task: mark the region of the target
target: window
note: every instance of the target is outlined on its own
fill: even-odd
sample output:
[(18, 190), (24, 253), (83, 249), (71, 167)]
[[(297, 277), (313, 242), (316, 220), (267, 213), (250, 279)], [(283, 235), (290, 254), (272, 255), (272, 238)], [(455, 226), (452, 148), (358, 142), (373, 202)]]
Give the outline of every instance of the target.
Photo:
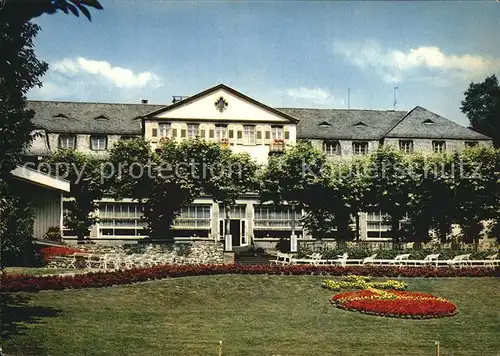
[(283, 127), (278, 127), (274, 126), (276, 127), (271, 127), (271, 138), (274, 140), (278, 140), (278, 139), (282, 140), (284, 137), (284, 132)]
[(210, 229), (211, 225), (211, 205), (192, 204), (187, 206), (183, 207), (179, 215), (175, 220), (174, 227), (176, 229)]
[(323, 144), (323, 151), (326, 155), (333, 156), (340, 156), (341, 154), (341, 147), (339, 142), (337, 141), (324, 141)]
[(261, 140), (262, 138), (262, 131), (257, 131), (256, 136), (257, 140)]
[(385, 238), (390, 237), (391, 226), (388, 222), (389, 216), (381, 211), (377, 210), (373, 211), (367, 213), (367, 237), (372, 238)]
[(256, 138), (255, 131), (255, 126), (244, 126), (244, 132), (243, 130), (244, 138), (244, 142), (245, 144), (254, 145), (255, 143)]
[(478, 142), (476, 141), (466, 141), (465, 143), (465, 147), (471, 148), (469, 147), (476, 147), (478, 146)]
[(368, 142), (354, 142), (353, 145), (353, 154), (356, 155), (364, 155), (368, 153)]
[(158, 129), (154, 128), (152, 130), (152, 137), (157, 137), (158, 135)]
[(180, 134), (181, 132), (181, 137), (184, 138), (186, 137), (186, 129), (181, 129)]
[(168, 134), (170, 130), (171, 126), (169, 123), (160, 123), (159, 126), (159, 133), (160, 137), (167, 137)]
[(59, 138), (59, 148), (62, 149), (75, 149), (76, 147), (76, 137), (73, 135), (60, 135)]
[(198, 134), (199, 125), (195, 124), (188, 124), (187, 127), (188, 138), (193, 138), (199, 135)]
[(433, 152), (436, 153), (442, 153), (446, 151), (446, 148), (445, 141), (432, 141)]
[(238, 130), (237, 133), (237, 138), (238, 140), (242, 140), (243, 138), (243, 132), (240, 130)]
[(172, 136), (173, 138), (177, 137), (177, 130), (178, 129), (174, 128), (172, 130)]
[(413, 153), (413, 141), (411, 140), (401, 140), (399, 141), (399, 145), (400, 151), (401, 151), (405, 153)]
[[(291, 230), (292, 211), (290, 207), (286, 206), (275, 207), (262, 205), (260, 206), (255, 206), (254, 229), (259, 230), (271, 230), (275, 229), (280, 230)], [(296, 228), (301, 228), (300, 221), (301, 213), (296, 211), (295, 214), (295, 224)]]
[(290, 136), (290, 132), (287, 130), (284, 132), (284, 136), (285, 140), (289, 140)]
[(216, 126), (215, 131), (217, 141), (218, 140), (227, 139), (228, 137), (228, 131), (227, 126)]
[(229, 130), (228, 133), (230, 139), (234, 138), (234, 131), (233, 130)]
[(268, 140), (269, 140), (271, 136), (271, 132), (269, 131), (265, 131), (265, 139)]
[(214, 138), (214, 131), (215, 130), (211, 129), (209, 131), (209, 138), (212, 139)]
[(92, 150), (99, 151), (106, 150), (107, 142), (107, 137), (105, 136), (92, 136), (91, 139), (91, 148)]
[(146, 223), (142, 219), (142, 212), (141, 205), (137, 203), (99, 203), (99, 230), (101, 236), (144, 236), (145, 234), (144, 228), (146, 227)]

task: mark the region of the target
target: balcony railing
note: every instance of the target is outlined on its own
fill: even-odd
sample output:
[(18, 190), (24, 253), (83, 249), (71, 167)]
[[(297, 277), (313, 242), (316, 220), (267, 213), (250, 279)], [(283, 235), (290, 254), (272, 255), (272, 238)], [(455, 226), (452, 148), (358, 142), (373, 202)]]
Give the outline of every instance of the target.
[(280, 154), (284, 153), (285, 149), (285, 144), (284, 140), (280, 139), (274, 139), (271, 143), (270, 145), (270, 149), (269, 154), (272, 155), (276, 154)]

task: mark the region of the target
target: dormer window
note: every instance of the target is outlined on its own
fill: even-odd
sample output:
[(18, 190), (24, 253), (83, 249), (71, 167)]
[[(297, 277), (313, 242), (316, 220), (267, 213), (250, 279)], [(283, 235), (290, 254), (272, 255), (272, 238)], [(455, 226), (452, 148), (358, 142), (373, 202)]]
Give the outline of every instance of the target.
[(59, 138), (59, 149), (75, 149), (76, 147), (76, 136), (74, 135), (60, 135)]
[(160, 123), (159, 126), (159, 136), (163, 138), (167, 136), (171, 128), (171, 127), (170, 123)]
[(423, 124), (427, 125), (431, 125), (434, 124), (434, 121), (430, 120), (431, 119), (427, 119), (423, 121)]
[(107, 136), (91, 136), (91, 149), (95, 151), (99, 151), (106, 150), (107, 146)]
[(323, 144), (323, 152), (328, 156), (341, 156), (341, 147), (339, 142), (337, 141), (324, 141)]

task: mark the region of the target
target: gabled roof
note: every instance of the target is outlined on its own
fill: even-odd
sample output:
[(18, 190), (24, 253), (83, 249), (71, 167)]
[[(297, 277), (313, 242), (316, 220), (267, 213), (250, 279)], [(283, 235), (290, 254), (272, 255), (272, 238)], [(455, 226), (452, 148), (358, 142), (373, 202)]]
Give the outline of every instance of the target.
[(444, 138), (448, 139), (473, 140), (491, 140), (491, 138), (467, 128), (417, 105), (416, 107), (399, 120), (395, 125), (388, 130), (384, 137), (399, 138), (434, 138), (439, 139)]
[[(27, 108), (35, 111), (35, 115), (33, 121), (37, 129), (45, 129), (50, 132), (96, 133), (109, 134), (126, 134), (139, 135), (142, 133), (141, 128), (141, 121), (135, 119), (138, 117), (156, 109), (165, 107), (165, 105), (135, 104), (123, 104), (79, 102), (45, 101), (27, 101)], [(103, 116), (109, 120), (95, 119)], [(61, 117), (62, 114), (67, 118)]]
[(298, 120), (294, 117), (280, 110), (266, 105), (224, 84), (219, 84), (187, 98), (186, 98), (168, 106), (165, 106), (142, 116), (145, 118), (158, 115), (188, 104), (211, 93), (215, 92), (222, 89), (242, 99), (260, 107), (263, 109), (282, 117), (295, 123), (297, 123)]
[[(330, 109), (289, 108), (288, 108), (280, 108), (279, 110), (297, 118), (299, 122), (297, 126), (297, 137), (307, 139), (334, 139), (357, 140), (378, 140), (406, 114), (406, 111), (362, 110)], [(365, 125), (354, 126), (362, 121)], [(327, 122), (331, 126), (322, 125), (323, 122)]]

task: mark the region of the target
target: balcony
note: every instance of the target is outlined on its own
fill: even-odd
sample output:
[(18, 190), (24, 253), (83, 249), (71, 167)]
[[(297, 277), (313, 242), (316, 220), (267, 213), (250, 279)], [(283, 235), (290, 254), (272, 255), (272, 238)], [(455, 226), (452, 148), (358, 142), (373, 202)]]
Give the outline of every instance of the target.
[(218, 143), (221, 148), (229, 148), (229, 139), (227, 138), (221, 138)]
[(271, 142), (270, 147), (269, 154), (270, 156), (275, 155), (283, 154), (285, 150), (285, 143), (283, 139), (275, 139)]

